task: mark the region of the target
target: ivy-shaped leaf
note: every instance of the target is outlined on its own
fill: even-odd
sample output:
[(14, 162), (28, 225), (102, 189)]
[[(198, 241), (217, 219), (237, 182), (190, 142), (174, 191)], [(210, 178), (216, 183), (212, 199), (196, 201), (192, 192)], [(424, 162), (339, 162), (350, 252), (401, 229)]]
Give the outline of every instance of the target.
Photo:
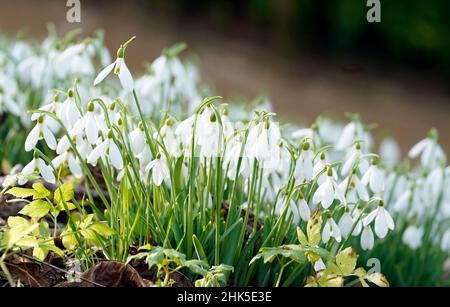
[(37, 199), (26, 205), (19, 213), (25, 215), (26, 215), (32, 218), (41, 218), (48, 214), (48, 212), (52, 209), (52, 205), (46, 201), (41, 199)]
[(51, 194), (51, 192), (47, 189), (45, 187), (42, 183), (36, 183), (32, 186), (35, 193), (33, 196), (33, 198), (34, 200), (39, 199), (43, 199), (49, 197)]
[(54, 194), (54, 198), (55, 202), (59, 204), (64, 202), (68, 202), (73, 199), (74, 195), (74, 191), (73, 184), (69, 183), (64, 183), (56, 190)]
[(27, 188), (14, 187), (10, 189), (6, 192), (6, 193), (10, 194), (18, 198), (27, 198), (35, 195), (36, 193), (37, 192), (33, 189)]
[(355, 269), (357, 261), (358, 256), (354, 249), (352, 247), (348, 247), (340, 252), (336, 255), (336, 264), (340, 271), (340, 275), (345, 277), (351, 275), (352, 273)]

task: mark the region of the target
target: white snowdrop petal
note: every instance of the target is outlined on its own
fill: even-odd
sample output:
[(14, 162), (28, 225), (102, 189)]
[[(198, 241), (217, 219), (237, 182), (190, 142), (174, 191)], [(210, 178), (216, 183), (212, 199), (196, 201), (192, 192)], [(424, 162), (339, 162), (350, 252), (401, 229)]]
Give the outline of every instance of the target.
[(123, 162), (121, 154), (119, 149), (116, 144), (112, 141), (111, 141), (109, 149), (109, 157), (113, 166), (117, 169), (119, 169), (119, 170), (123, 168)]
[(78, 159), (74, 158), (75, 157), (70, 157), (68, 162), (69, 168), (72, 174), (77, 178), (81, 178), (82, 176), (82, 170), (79, 162)]
[(368, 216), (364, 218), (363, 222), (364, 226), (366, 226), (370, 224), (374, 220), (378, 213), (378, 208), (374, 210), (367, 215)]
[(53, 170), (47, 165), (45, 163), (40, 157), (38, 160), (38, 168), (41, 175), (43, 179), (47, 182), (51, 183), (55, 183), (56, 182), (55, 177), (53, 173)]
[(162, 183), (163, 179), (163, 175), (161, 169), (160, 163), (155, 163), (154, 168), (153, 166), (153, 171), (152, 175), (153, 183), (158, 186), (160, 186)]
[(311, 211), (309, 207), (304, 199), (301, 199), (299, 202), (298, 206), (299, 210), (300, 216), (301, 217), (303, 221), (308, 221), (310, 217), (311, 213)]
[(37, 143), (39, 138), (39, 128), (37, 124), (30, 132), (27, 137), (25, 143), (25, 149), (27, 152), (33, 149)]
[(50, 149), (55, 150), (57, 145), (57, 142), (55, 137), (51, 131), (46, 127), (44, 127), (43, 130), (43, 135), (45, 140), (47, 144)]
[(22, 170), (22, 173), (26, 175), (30, 174), (34, 172), (36, 167), (36, 160), (35, 159), (31, 160)]
[(364, 227), (363, 231), (361, 235), (361, 248), (364, 250), (370, 250), (373, 248), (374, 242), (374, 236), (370, 226), (366, 226), (368, 227)]
[(56, 157), (52, 160), (52, 164), (54, 167), (54, 168), (58, 169), (60, 167), (64, 160), (65, 156), (65, 155), (62, 154)]
[(383, 209), (384, 213), (387, 227), (391, 230), (394, 230), (395, 226), (394, 220), (393, 219), (390, 213), (384, 208)]
[(351, 122), (345, 126), (339, 139), (335, 147), (336, 147), (337, 150), (341, 150), (349, 146), (353, 141), (356, 130), (356, 127), (355, 123)]
[(325, 244), (329, 241), (331, 234), (331, 225), (330, 227), (329, 222), (328, 220), (324, 227), (322, 233), (322, 240)]
[(91, 112), (87, 115), (85, 124), (86, 128), (85, 129), (87, 138), (90, 144), (94, 145), (95, 144), (96, 144), (98, 137), (98, 132), (96, 122), (94, 116), (92, 112)]
[(70, 145), (69, 139), (68, 139), (67, 135), (64, 135), (60, 140), (57, 145), (56, 149), (56, 153), (59, 155), (65, 152), (69, 149)]
[(133, 90), (134, 86), (134, 82), (131, 74), (128, 68), (125, 63), (126, 62), (122, 62), (120, 66), (120, 71), (118, 76), (122, 86), (126, 91), (130, 92)]
[(388, 231), (388, 229), (384, 212), (383, 210), (379, 210), (376, 218), (375, 219), (375, 232), (380, 239), (382, 239), (387, 235)]
[(335, 191), (333, 190), (333, 186), (330, 179), (327, 178), (323, 192), (322, 206), (326, 209), (329, 208), (333, 201), (335, 197)]
[(345, 212), (341, 218), (338, 225), (340, 230), (343, 237), (347, 237), (350, 233), (353, 225), (353, 220), (351, 216), (348, 212)]
[(94, 86), (98, 85), (101, 82), (107, 77), (107, 75), (111, 73), (115, 66), (116, 62), (114, 62), (104, 68), (98, 75), (94, 81)]
[(99, 158), (105, 155), (108, 144), (107, 145), (107, 140), (106, 140), (95, 147), (89, 155), (87, 160), (87, 164), (88, 163), (95, 166)]

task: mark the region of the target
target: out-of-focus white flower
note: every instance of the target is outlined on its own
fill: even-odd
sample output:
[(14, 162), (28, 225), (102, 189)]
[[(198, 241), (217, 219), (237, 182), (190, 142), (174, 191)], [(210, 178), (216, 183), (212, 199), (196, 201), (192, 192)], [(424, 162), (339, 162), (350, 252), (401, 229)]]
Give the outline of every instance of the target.
[(382, 172), (379, 168), (376, 161), (373, 161), (372, 164), (363, 176), (361, 180), (362, 184), (366, 185), (366, 187), (368, 183), (370, 188), (376, 195), (381, 195), (381, 193), (384, 189), (384, 176)]
[(355, 123), (354, 122), (350, 122), (350, 123), (346, 125), (342, 131), (341, 135), (336, 144), (335, 147), (338, 150), (342, 150), (346, 148), (351, 145), (354, 141), (356, 134), (356, 130), (357, 128)]
[(411, 201), (412, 190), (408, 189), (404, 191), (396, 201), (394, 204), (393, 208), (394, 212), (400, 212), (406, 210)]
[(422, 245), (422, 238), (424, 233), (424, 229), (422, 227), (418, 227), (414, 225), (410, 225), (404, 232), (402, 238), (403, 243), (410, 247), (413, 250), (415, 250)]
[(450, 229), (447, 229), (444, 233), (441, 240), (440, 246), (442, 251), (449, 253), (450, 253)]
[(379, 151), (380, 156), (385, 164), (389, 167), (393, 167), (395, 165), (400, 161), (401, 157), (401, 153), (400, 148), (398, 144), (394, 139), (389, 137), (390, 138), (386, 138), (381, 142), (380, 146)]
[(409, 150), (408, 155), (412, 160), (420, 156), (421, 165), (428, 168), (432, 168), (437, 165), (442, 161), (445, 160), (445, 155), (441, 147), (437, 142), (437, 131), (433, 129), (429, 132), (429, 136), (422, 140), (412, 147), (410, 151)]

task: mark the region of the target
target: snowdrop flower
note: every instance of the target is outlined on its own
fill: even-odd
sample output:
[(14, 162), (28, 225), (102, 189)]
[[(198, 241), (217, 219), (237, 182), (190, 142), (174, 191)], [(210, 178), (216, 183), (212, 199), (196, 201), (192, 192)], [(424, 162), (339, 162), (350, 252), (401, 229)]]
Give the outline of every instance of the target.
[(172, 118), (168, 118), (163, 125), (160, 130), (159, 135), (155, 135), (155, 137), (160, 138), (163, 142), (169, 154), (173, 156), (178, 157), (181, 155), (180, 144), (173, 128), (175, 123), (174, 119)]
[(382, 172), (378, 167), (378, 161), (374, 159), (372, 162), (371, 166), (369, 168), (363, 176), (361, 180), (361, 181), (366, 187), (368, 183), (370, 188), (376, 195), (381, 195), (381, 193), (384, 189), (384, 176)]
[(322, 231), (322, 242), (326, 244), (332, 236), (335, 240), (337, 241), (335, 242), (341, 242), (342, 237), (341, 232), (338, 226), (334, 220), (331, 216), (329, 216), (326, 222)]
[(408, 155), (412, 160), (420, 156), (420, 159), (422, 166), (432, 168), (438, 162), (445, 160), (445, 155), (441, 147), (437, 142), (437, 138), (438, 138), (436, 130), (432, 129), (429, 133), (428, 137), (422, 140), (412, 147), (410, 151), (409, 150)]
[(410, 247), (413, 250), (415, 250), (422, 245), (422, 238), (424, 233), (424, 229), (421, 227), (417, 227), (413, 225), (410, 225), (404, 232), (402, 238), (403, 243)]
[(347, 156), (341, 170), (341, 175), (343, 176), (347, 175), (354, 166), (354, 165), (362, 154), (361, 151), (361, 147), (360, 143), (357, 143), (352, 149), (348, 151)]
[(278, 155), (279, 146), (278, 145), (281, 137), (278, 125), (273, 122), (271, 122), (267, 117), (257, 125), (252, 128), (249, 133), (247, 141), (248, 150), (247, 151), (252, 161), (255, 158), (261, 163), (268, 161), (274, 156)]
[(94, 81), (94, 87), (100, 83), (114, 70), (114, 74), (118, 75), (119, 79), (124, 90), (131, 92), (134, 88), (134, 83), (133, 78), (128, 68), (125, 63), (124, 56), (126, 48), (135, 38), (134, 36), (124, 44), (121, 45), (117, 53), (117, 59), (112, 63), (104, 68), (98, 75)]
[(67, 97), (66, 99), (60, 106), (56, 111), (56, 113), (66, 128), (67, 129), (71, 129), (75, 123), (79, 120), (81, 116), (76, 104), (74, 96), (74, 93), (72, 89), (67, 90)]
[(353, 223), (357, 223), (356, 224), (352, 233), (353, 236), (359, 236), (361, 233), (363, 226), (363, 221), (361, 217), (362, 215), (362, 211), (357, 204), (356, 207), (351, 210), (352, 213), (351, 214), (353, 221)]
[(171, 178), (170, 177), (170, 172), (165, 159), (160, 153), (158, 153), (155, 159), (149, 163), (147, 167), (146, 166), (146, 171), (149, 172), (152, 170), (152, 179), (153, 183), (157, 186), (159, 186), (162, 184), (163, 180)]
[(200, 155), (203, 157), (217, 157), (219, 153), (220, 147), (219, 140), (221, 137), (223, 142), (223, 135), (221, 135), (221, 131), (219, 123), (217, 121), (216, 115), (209, 106), (205, 108), (200, 116), (197, 127), (197, 141), (200, 146)]
[(338, 224), (340, 230), (343, 237), (346, 238), (350, 233), (352, 229), (354, 221), (353, 218), (350, 213), (348, 206), (347, 208), (346, 206), (345, 211), (340, 220)]
[(70, 132), (70, 135), (74, 136), (78, 136), (84, 131), (89, 142), (92, 145), (96, 144), (98, 137), (99, 127), (94, 109), (94, 105), (93, 102), (89, 102), (87, 106), (87, 112), (76, 122), (74, 126)]
[(95, 147), (92, 151), (88, 157), (87, 162), (93, 165), (96, 165), (98, 159), (101, 158), (103, 159), (107, 157), (111, 163), (116, 169), (121, 170), (123, 167), (123, 161), (121, 153), (118, 147), (113, 140), (113, 133), (111, 129), (108, 134), (106, 139)]
[(133, 130), (130, 134), (130, 138), (131, 148), (134, 154), (136, 155), (141, 154), (144, 149), (145, 144), (146, 146), (146, 138), (145, 136), (143, 124), (140, 122), (137, 128)]
[(366, 226), (372, 223), (373, 220), (375, 220), (375, 232), (380, 239), (385, 237), (389, 230), (394, 230), (395, 225), (393, 220), (390, 214), (384, 207), (384, 202), (380, 199), (378, 207), (371, 212), (367, 216), (364, 220), (364, 225)]
[[(356, 203), (360, 199), (364, 201), (369, 201), (369, 196), (368, 192), (366, 188), (359, 179), (356, 173), (355, 169), (351, 176), (347, 177), (339, 184), (339, 188), (341, 192), (346, 198), (347, 202)], [(349, 184), (349, 179), (351, 181)]]
[(82, 176), (82, 171), (79, 159), (71, 152), (67, 151), (59, 155), (52, 160), (52, 165), (57, 169), (61, 166), (68, 166), (72, 174), (73, 175), (77, 178), (81, 178)]
[(370, 225), (365, 225), (361, 235), (360, 241), (361, 247), (364, 250), (370, 250), (373, 248), (374, 244), (374, 236)]
[[(304, 198), (300, 193), (300, 197), (298, 201), (296, 203), (292, 198), (289, 203), (288, 212), (292, 214), (293, 218), (292, 223), (297, 226), (300, 221), (300, 219), (306, 222), (310, 219), (311, 211)], [(285, 203), (281, 201), (277, 203), (276, 209), (276, 213), (280, 215), (282, 214), (284, 210), (284, 206), (282, 206), (282, 203)]]
[(251, 168), (249, 160), (244, 152), (243, 156), (241, 157), (242, 146), (241, 135), (236, 135), (230, 139), (228, 142), (226, 149), (224, 160), (223, 166), (225, 171), (228, 166), (228, 178), (234, 180), (237, 171), (238, 166), (239, 158), (241, 158), (241, 162), (238, 175), (242, 175), (247, 179), (250, 175)]
[(295, 172), (297, 179), (299, 182), (303, 182), (304, 180), (311, 181), (313, 177), (313, 153), (310, 147), (310, 143), (307, 141), (305, 142), (304, 142), (302, 146), (302, 150), (296, 164)]
[(327, 176), (323, 183), (319, 185), (318, 189), (315, 192), (313, 196), (313, 204), (321, 203), (324, 209), (328, 209), (336, 198), (338, 200), (342, 203), (346, 204), (346, 201), (333, 177), (333, 171), (331, 167), (328, 167), (327, 172)]
[(45, 181), (51, 183), (55, 183), (56, 181), (53, 172), (52, 168), (46, 164), (44, 160), (40, 158), (37, 152), (35, 152), (33, 156), (33, 160), (30, 162), (23, 168), (22, 173), (25, 175), (29, 175), (35, 172), (39, 173)]
[(50, 149), (56, 149), (57, 143), (55, 137), (49, 128), (44, 125), (44, 117), (40, 115), (37, 119), (37, 123), (35, 127), (31, 130), (26, 139), (25, 144), (25, 150), (28, 151), (32, 150), (36, 145), (38, 141), (44, 139), (46, 143)]
[[(327, 164), (327, 160), (326, 156), (324, 152), (323, 152), (319, 155), (318, 159), (319, 158), (317, 162), (314, 164), (313, 171), (313, 178), (314, 178), (326, 168)], [(322, 183), (323, 181), (324, 174), (322, 174), (318, 180), (319, 183)]]
[(192, 135), (194, 128), (194, 123), (196, 119), (196, 115), (194, 114), (184, 120), (178, 124), (177, 128), (175, 130), (175, 134), (177, 135), (184, 146), (185, 151), (188, 157), (190, 154), (190, 145), (192, 141)]

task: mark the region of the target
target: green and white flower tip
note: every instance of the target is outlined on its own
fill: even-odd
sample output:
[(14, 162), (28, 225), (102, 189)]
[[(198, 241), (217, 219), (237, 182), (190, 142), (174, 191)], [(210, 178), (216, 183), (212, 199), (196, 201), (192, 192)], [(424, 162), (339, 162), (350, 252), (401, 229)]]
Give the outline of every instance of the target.
[(125, 52), (127, 47), (131, 42), (135, 40), (135, 35), (118, 48), (117, 57), (115, 61), (104, 68), (97, 76), (94, 81), (94, 87), (100, 83), (113, 71), (115, 75), (117, 75), (124, 90), (130, 92), (134, 89), (134, 81), (131, 73), (125, 63)]

